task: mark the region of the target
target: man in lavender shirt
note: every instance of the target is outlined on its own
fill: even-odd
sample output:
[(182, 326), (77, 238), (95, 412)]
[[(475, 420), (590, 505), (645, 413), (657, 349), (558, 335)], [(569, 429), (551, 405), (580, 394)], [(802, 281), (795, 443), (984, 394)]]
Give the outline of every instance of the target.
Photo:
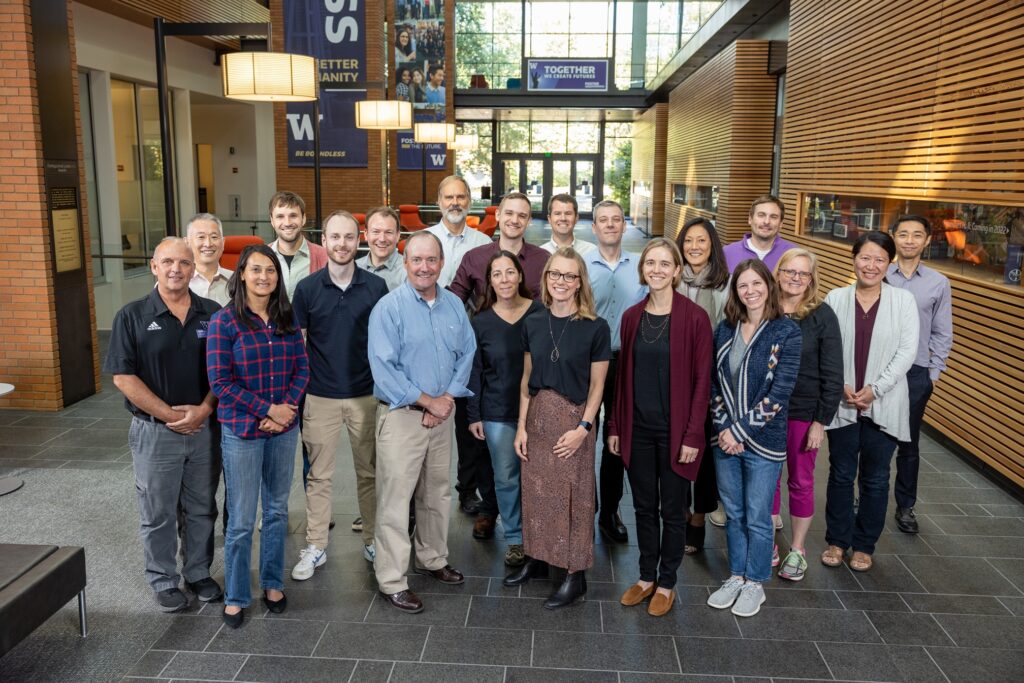
[(779, 237), (785, 209), (781, 200), (773, 195), (765, 194), (755, 199), (751, 205), (748, 221), (751, 232), (746, 234), (739, 240), (724, 247), (724, 253), (730, 274), (740, 262), (753, 258), (760, 259), (772, 272), (783, 253), (796, 245)]
[(951, 292), (949, 280), (943, 275), (921, 263), (922, 257), (930, 242), (931, 231), (928, 219), (917, 215), (902, 215), (897, 218), (890, 232), (897, 246), (897, 259), (889, 267), (886, 280), (890, 285), (910, 291), (918, 303), (920, 330), (917, 357), (907, 375), (910, 404), (910, 442), (899, 442), (896, 459), (897, 473), (894, 490), (897, 507), (895, 518), (898, 528), (905, 533), (917, 534), (920, 529), (913, 509), (916, 502), (919, 465), (919, 437), (926, 405), (932, 393), (933, 386), (946, 366), (953, 339)]

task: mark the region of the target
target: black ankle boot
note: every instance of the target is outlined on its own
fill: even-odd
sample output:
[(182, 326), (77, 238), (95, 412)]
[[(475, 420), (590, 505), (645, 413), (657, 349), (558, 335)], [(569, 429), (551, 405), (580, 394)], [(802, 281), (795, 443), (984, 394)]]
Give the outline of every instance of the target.
[(512, 587), (524, 584), (531, 578), (535, 578), (546, 574), (548, 570), (548, 564), (543, 561), (527, 557), (525, 563), (519, 568), (505, 577), (503, 581), (504, 586)]
[(549, 597), (543, 606), (547, 609), (553, 610), (570, 605), (575, 601), (586, 593), (586, 586), (585, 573), (582, 571), (578, 571), (567, 574), (564, 580)]

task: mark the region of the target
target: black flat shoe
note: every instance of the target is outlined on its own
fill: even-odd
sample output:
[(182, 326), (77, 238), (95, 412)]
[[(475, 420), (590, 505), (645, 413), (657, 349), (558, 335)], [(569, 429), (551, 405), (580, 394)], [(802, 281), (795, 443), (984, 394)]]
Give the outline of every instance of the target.
[(585, 574), (582, 570), (577, 572), (568, 573), (563, 581), (549, 597), (544, 604), (545, 608), (551, 610), (557, 609), (568, 606), (586, 594), (586, 587)]
[(244, 620), (244, 609), (235, 614), (229, 614), (226, 612), (222, 612), (223, 621), (229, 628), (236, 629), (242, 625)]
[(628, 540), (628, 532), (618, 513), (616, 513), (610, 517), (599, 516), (598, 521), (598, 526), (600, 531), (609, 538), (617, 543), (626, 543)]
[(526, 583), (530, 578), (534, 578), (546, 575), (548, 571), (548, 565), (546, 562), (527, 557), (526, 561), (515, 571), (506, 576), (503, 581), (503, 585), (509, 587), (519, 586)]
[(284, 594), (278, 601), (272, 601), (267, 598), (265, 594), (263, 595), (262, 601), (266, 608), (271, 612), (277, 614), (283, 613), (285, 611), (287, 604), (287, 598)]
[(706, 526), (694, 526), (688, 522), (685, 528), (685, 542), (684, 551), (686, 555), (692, 555), (697, 554), (703, 551), (704, 547), (706, 532)]

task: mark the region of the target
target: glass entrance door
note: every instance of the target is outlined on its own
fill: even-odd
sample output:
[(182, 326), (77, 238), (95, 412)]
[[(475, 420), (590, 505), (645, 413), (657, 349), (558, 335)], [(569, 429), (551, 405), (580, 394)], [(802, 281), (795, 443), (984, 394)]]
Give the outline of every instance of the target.
[(502, 189), (502, 195), (515, 191), (523, 192), (530, 200), (534, 218), (546, 218), (548, 204), (552, 196), (560, 194), (570, 194), (576, 198), (581, 218), (591, 218), (593, 205), (601, 200), (602, 179), (598, 176), (602, 167), (599, 155), (537, 154), (515, 154), (499, 153), (494, 155), (494, 172), (497, 187)]

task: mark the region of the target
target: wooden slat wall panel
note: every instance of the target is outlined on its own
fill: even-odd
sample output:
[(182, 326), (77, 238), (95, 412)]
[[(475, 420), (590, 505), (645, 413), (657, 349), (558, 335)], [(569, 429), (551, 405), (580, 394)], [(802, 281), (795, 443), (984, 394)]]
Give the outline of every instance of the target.
[(646, 183), (650, 191), (645, 193), (630, 192), (630, 213), (633, 224), (653, 236), (663, 234), (665, 222), (665, 196), (663, 190), (665, 184), (668, 117), (668, 103), (659, 103), (647, 110), (634, 121), (633, 136), (633, 150), (631, 162), (631, 188), (635, 189), (640, 182)]
[[(270, 22), (270, 12), (268, 8), (255, 0), (79, 0), (83, 4), (140, 24), (152, 29), (154, 17), (161, 16), (168, 22), (226, 22), (263, 23)], [(235, 38), (205, 38), (201, 39), (189, 39), (235, 49), (239, 48), (239, 41)]]
[[(755, 197), (768, 191), (770, 185), (776, 78), (767, 72), (769, 41), (744, 41), (734, 42), (676, 88), (669, 97), (667, 158), (665, 186), (665, 235), (674, 236), (688, 219), (698, 216), (714, 218), (722, 238), (728, 242), (739, 238), (746, 230), (750, 202)], [(672, 187), (675, 183), (719, 187), (718, 211), (714, 213), (672, 203)]]
[[(850, 246), (795, 234), (800, 193), (823, 192), (1014, 205), (1024, 204), (1024, 117), (1019, 106), (1024, 96), (1024, 3), (995, 0), (923, 0), (914, 3), (860, 0), (843, 3), (792, 0), (780, 195), (789, 209), (784, 228), (790, 238), (819, 254), (825, 290), (851, 282)], [(1024, 289), (989, 284), (952, 274), (955, 343), (947, 371), (937, 385), (925, 419), (940, 432), (1015, 483), (1024, 486), (1024, 427), (1019, 407), (1024, 399)]]

